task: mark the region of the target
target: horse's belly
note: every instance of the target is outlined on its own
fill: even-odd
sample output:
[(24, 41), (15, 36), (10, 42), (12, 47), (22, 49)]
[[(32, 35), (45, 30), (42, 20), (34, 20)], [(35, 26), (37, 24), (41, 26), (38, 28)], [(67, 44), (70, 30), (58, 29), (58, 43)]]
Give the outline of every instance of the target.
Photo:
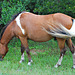
[[(30, 24), (26, 24), (26, 28), (27, 32), (26, 30), (27, 34), (27, 37), (32, 40), (35, 41), (42, 42), (47, 41), (53, 38), (53, 37), (46, 32), (42, 29), (43, 25), (42, 26), (41, 22), (37, 22), (33, 23), (30, 22)], [(45, 28), (47, 28), (46, 25)]]
[(40, 42), (44, 42), (49, 40), (53, 38), (52, 36), (44, 32), (45, 33), (40, 33), (36, 32), (36, 34), (34, 33), (35, 34), (31, 34), (29, 35), (29, 39), (30, 39), (34, 41)]

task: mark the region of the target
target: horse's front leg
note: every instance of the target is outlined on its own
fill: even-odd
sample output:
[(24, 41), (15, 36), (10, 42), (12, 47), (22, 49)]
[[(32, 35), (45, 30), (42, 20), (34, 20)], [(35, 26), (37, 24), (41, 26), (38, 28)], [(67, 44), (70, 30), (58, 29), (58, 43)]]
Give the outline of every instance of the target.
[(23, 60), (24, 62), (24, 54), (25, 48), (21, 43), (21, 60), (18, 62), (22, 63)]
[(74, 48), (73, 59), (73, 67), (71, 67), (75, 69), (75, 46)]
[(64, 55), (66, 51), (65, 44), (65, 40), (63, 39), (57, 39), (60, 50), (60, 57), (57, 63), (54, 67), (56, 68), (60, 66)]
[[(25, 49), (28, 56), (28, 61), (29, 59), (28, 65), (31, 65), (32, 59), (31, 58), (30, 51), (28, 45), (27, 38), (25, 37), (19, 37), (21, 41), (22, 45), (21, 47), (23, 48), (21, 49)], [(24, 50), (23, 50), (23, 54), (22, 54), (24, 57)]]
[(32, 62), (33, 62), (31, 58), (30, 51), (29, 47), (27, 47), (26, 50), (26, 52), (28, 56), (29, 61), (28, 64), (30, 66)]

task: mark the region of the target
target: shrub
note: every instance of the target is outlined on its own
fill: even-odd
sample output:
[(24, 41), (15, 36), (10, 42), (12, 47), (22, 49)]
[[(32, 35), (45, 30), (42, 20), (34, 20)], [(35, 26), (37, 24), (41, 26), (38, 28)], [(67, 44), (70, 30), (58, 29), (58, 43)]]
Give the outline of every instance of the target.
[(3, 0), (3, 3), (1, 0), (0, 5), (0, 6), (2, 9), (1, 14), (1, 18), (0, 25), (3, 25), (1, 26), (0, 27), (0, 28), (5, 25), (6, 25), (7, 22), (11, 19), (12, 15), (13, 15), (26, 10), (27, 11), (38, 14), (50, 14), (59, 12), (72, 16), (74, 19), (75, 17), (75, 0)]
[(73, 0), (67, 0), (69, 1), (65, 0), (8, 0), (10, 1), (4, 0), (1, 5), (2, 9), (2, 13), (1, 16), (2, 18), (1, 23), (5, 25), (6, 25), (6, 24), (11, 18), (11, 16), (17, 13), (25, 10), (28, 11), (39, 14), (50, 14), (58, 12), (64, 13), (69, 15), (73, 17), (75, 17), (74, 13), (75, 15), (75, 9), (74, 11), (75, 7), (75, 1)]

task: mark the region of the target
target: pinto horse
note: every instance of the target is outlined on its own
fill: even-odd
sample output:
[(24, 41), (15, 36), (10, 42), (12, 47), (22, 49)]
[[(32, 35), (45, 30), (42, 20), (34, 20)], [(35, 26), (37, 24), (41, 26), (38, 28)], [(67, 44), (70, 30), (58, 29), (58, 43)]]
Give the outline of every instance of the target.
[(21, 55), (22, 53), (20, 63), (24, 60), (24, 52), (25, 50), (28, 56), (28, 61), (29, 59), (28, 65), (31, 65), (32, 60), (31, 58), (30, 51), (29, 49), (27, 40), (30, 39), (34, 41), (40, 42), (44, 42), (53, 39), (51, 38), (56, 38), (57, 41), (60, 49), (60, 57), (56, 65), (55, 66), (56, 68), (61, 65), (62, 60), (64, 55), (66, 51), (65, 47), (65, 43), (66, 43), (72, 53), (73, 57), (73, 68), (75, 68), (75, 48), (72, 42), (71, 37), (75, 37), (75, 19), (74, 19), (71, 17), (67, 15), (60, 13), (51, 14), (47, 15), (36, 15), (32, 13), (27, 12), (23, 11), (25, 12), (22, 12), (16, 15), (12, 21), (12, 22), (5, 26), (3, 31), (2, 31), (0, 39), (0, 60), (3, 60), (4, 57), (8, 51), (8, 47), (7, 46), (9, 42), (12, 38), (16, 36), (17, 37), (21, 40)]

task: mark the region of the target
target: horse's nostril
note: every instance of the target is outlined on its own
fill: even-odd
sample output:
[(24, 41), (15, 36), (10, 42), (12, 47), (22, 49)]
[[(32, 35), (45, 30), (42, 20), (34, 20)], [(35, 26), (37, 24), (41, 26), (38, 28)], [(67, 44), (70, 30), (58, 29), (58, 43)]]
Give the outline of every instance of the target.
[(2, 55), (0, 55), (0, 61), (4, 60), (2, 59)]

